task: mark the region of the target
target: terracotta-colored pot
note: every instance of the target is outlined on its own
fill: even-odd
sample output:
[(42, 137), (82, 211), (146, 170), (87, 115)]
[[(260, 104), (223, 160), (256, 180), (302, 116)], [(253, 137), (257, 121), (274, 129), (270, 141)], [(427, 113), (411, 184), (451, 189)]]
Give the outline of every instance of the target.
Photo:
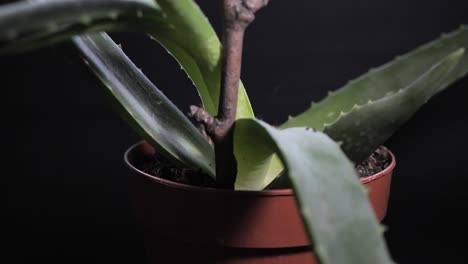
[[(292, 189), (256, 191), (238, 191), (196, 187), (173, 182), (150, 175), (141, 171), (133, 165), (145, 155), (154, 154), (154, 150), (148, 143), (142, 142), (131, 147), (125, 154), (125, 160), (131, 172), (131, 185), (133, 189), (136, 215), (143, 228), (146, 238), (149, 263), (198, 263), (249, 264), (277, 263), (312, 264), (316, 262), (297, 207)], [(369, 188), (369, 198), (378, 219), (382, 220), (386, 214), (391, 176), (395, 163), (394, 155), (389, 151), (393, 162), (383, 171), (360, 181)]]

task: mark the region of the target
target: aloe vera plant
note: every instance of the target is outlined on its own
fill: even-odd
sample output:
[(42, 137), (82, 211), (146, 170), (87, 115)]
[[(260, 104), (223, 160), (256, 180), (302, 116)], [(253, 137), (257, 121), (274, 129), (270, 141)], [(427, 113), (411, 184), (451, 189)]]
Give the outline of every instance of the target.
[[(0, 53), (14, 53), (27, 51), (62, 41), (71, 41), (81, 57), (116, 101), (120, 111), (132, 127), (161, 153), (175, 163), (181, 166), (199, 169), (216, 179), (220, 188), (235, 188), (241, 190), (261, 190), (270, 185), (280, 174), (289, 179), (294, 190), (318, 258), (321, 263), (391, 263), (379, 226), (367, 201), (366, 193), (357, 176), (353, 164), (362, 161), (386, 140), (428, 100), (468, 72), (468, 55), (463, 54), (468, 44), (468, 27), (463, 26), (459, 29), (369, 72), (346, 85), (320, 102), (276, 128), (256, 119), (239, 75), (243, 32), (254, 17), (254, 13), (269, 1), (225, 0), (225, 13), (236, 9), (244, 20), (234, 20), (224, 28), (225, 41), (223, 47), (211, 25), (193, 0), (32, 0), (0, 5)], [(199, 124), (198, 128), (161, 93), (130, 60), (105, 32), (118, 30), (145, 32), (169, 51), (190, 77), (200, 96), (204, 108), (192, 107), (192, 115)], [(220, 124), (223, 129), (219, 136), (215, 131)]]

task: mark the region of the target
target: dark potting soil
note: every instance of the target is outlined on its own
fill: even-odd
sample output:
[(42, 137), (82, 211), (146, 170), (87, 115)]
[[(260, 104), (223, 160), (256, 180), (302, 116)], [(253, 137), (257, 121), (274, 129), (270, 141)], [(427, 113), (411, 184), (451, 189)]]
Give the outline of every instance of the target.
[[(195, 170), (178, 167), (161, 155), (155, 154), (157, 155), (147, 155), (135, 166), (144, 172), (164, 179), (195, 186), (208, 187), (216, 187), (215, 181), (208, 175)], [(359, 177), (367, 177), (377, 173), (385, 169), (391, 162), (391, 156), (383, 147), (379, 147), (374, 153), (363, 162), (357, 165), (356, 167)]]
[(194, 170), (185, 168), (181, 168), (177, 166), (162, 155), (154, 154), (156, 155), (148, 155), (143, 158), (138, 164), (135, 164), (137, 168), (151, 175), (172, 181), (186, 184), (195, 186), (208, 187), (216, 187), (215, 181), (207, 174)]
[(391, 157), (387, 150), (383, 147), (378, 147), (374, 152), (371, 156), (370, 156), (364, 161), (356, 166), (356, 167), (359, 177), (364, 178), (362, 177), (367, 177), (375, 174), (383, 170), (389, 166), (391, 162)]

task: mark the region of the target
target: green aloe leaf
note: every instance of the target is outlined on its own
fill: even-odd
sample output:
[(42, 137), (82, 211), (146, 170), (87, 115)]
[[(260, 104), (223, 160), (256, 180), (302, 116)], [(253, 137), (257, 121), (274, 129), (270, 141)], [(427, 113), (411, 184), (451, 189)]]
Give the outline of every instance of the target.
[[(465, 25), (458, 30), (444, 35), (439, 39), (429, 43), (381, 67), (371, 70), (361, 77), (349, 83), (317, 104), (312, 105), (310, 109), (284, 123), (280, 128), (299, 127), (312, 127), (331, 135), (335, 140), (343, 142), (343, 148), (353, 161), (358, 162), (370, 155), (374, 149), (380, 145), (421, 106), (431, 97), (445, 88), (452, 83), (468, 73), (468, 55), (463, 55), (461, 49), (468, 47), (468, 29)], [(459, 59), (459, 63), (454, 68), (450, 66)], [(441, 75), (441, 71), (447, 73)], [(453, 68), (448, 72), (448, 68)]]
[[(207, 111), (214, 115), (217, 111), (218, 98), (220, 93), (221, 59), (221, 44), (209, 22), (195, 2), (191, 0), (99, 0), (47, 0), (43, 1), (36, 0), (27, 2), (21, 2), (0, 6), (0, 53), (11, 53), (40, 47), (65, 40), (72, 36), (79, 34), (100, 31), (117, 31), (125, 30), (146, 32), (166, 48), (182, 66), (196, 86), (204, 106)], [(254, 114), (245, 90), (241, 82), (239, 92), (237, 118), (253, 118)], [(247, 148), (236, 148), (236, 156), (241, 157), (250, 150)], [(247, 136), (238, 129), (238, 136)], [(238, 167), (244, 167), (241, 161)]]
[[(170, 54), (174, 56), (193, 81), (198, 90), (203, 103), (206, 110), (214, 116), (217, 112), (217, 107), (220, 91), (221, 63), (221, 44), (214, 30), (203, 13), (193, 0), (188, 0), (80, 0), (33, 0), (0, 5), (0, 53), (7, 53), (17, 52), (40, 47), (68, 39), (73, 36), (85, 33), (104, 31), (135, 31), (146, 32), (165, 47)], [(244, 88), (240, 83), (237, 118), (248, 118), (253, 117), (253, 112)]]
[[(264, 190), (284, 169), (283, 165), (277, 155), (260, 155), (262, 146), (257, 143), (257, 138), (252, 136), (250, 131), (240, 124), (236, 123), (234, 137), (234, 147), (235, 153), (239, 153), (238, 148), (244, 150), (241, 155), (237, 155), (236, 157), (238, 165), (238, 171), (235, 183), (235, 190)], [(237, 132), (242, 130), (242, 133)]]
[(381, 228), (377, 222), (368, 200), (365, 188), (360, 182), (353, 165), (342, 151), (337, 143), (323, 133), (304, 128), (291, 128), (282, 130), (276, 129), (261, 121), (250, 119), (241, 119), (236, 122), (236, 129), (242, 128), (248, 131), (251, 138), (256, 142), (255, 155), (261, 157), (270, 157), (277, 152), (286, 168), (286, 174), (292, 183), (302, 216), (318, 259), (322, 264), (358, 263), (363, 264), (392, 263), (386, 248)]
[(17, 52), (40, 47), (68, 39), (74, 35), (90, 32), (117, 30), (130, 30), (145, 31), (151, 24), (159, 22), (163, 15), (155, 1), (150, 0), (43, 0), (35, 0), (31, 1), (22, 1), (8, 4), (0, 5), (0, 53)]
[[(158, 4), (165, 15), (165, 25), (158, 27), (154, 27), (149, 34), (163, 46), (167, 49), (170, 54), (177, 60), (196, 86), (204, 107), (211, 114), (216, 116), (220, 92), (221, 64), (222, 46), (214, 30), (195, 2), (191, 0), (158, 0)], [(252, 164), (250, 157), (251, 149), (256, 145), (246, 144), (241, 139), (248, 139), (249, 135), (240, 128), (235, 131), (234, 151), (237, 160), (238, 172), (236, 183), (236, 189), (259, 189), (258, 185), (252, 184), (257, 176), (256, 171), (252, 167), (268, 170), (271, 163), (270, 159), (262, 164), (256, 163)], [(236, 118), (254, 118), (254, 114), (242, 82), (240, 82)], [(273, 169), (269, 174), (275, 177), (279, 173)]]
[[(164, 22), (152, 28), (148, 34), (165, 47), (172, 56), (180, 63), (182, 67), (188, 74), (197, 88), (206, 111), (213, 115), (217, 114), (220, 89), (222, 47), (218, 37), (215, 32), (210, 23), (197, 4), (192, 0), (158, 0), (157, 2), (161, 10), (164, 14)], [(250, 118), (254, 116), (251, 106), (242, 83), (239, 88), (239, 99), (237, 111), (237, 118)]]
[(453, 53), (436, 65), (407, 87), (381, 99), (369, 102), (363, 105), (356, 105), (347, 113), (341, 114), (337, 120), (330, 124), (327, 124), (324, 128), (324, 132), (336, 140), (341, 140), (343, 151), (356, 160), (360, 161), (366, 158), (374, 151), (377, 146), (382, 144), (386, 140), (426, 102), (443, 87), (443, 83), (449, 78), (464, 53), (464, 48)]
[(213, 176), (215, 172), (214, 165), (214, 152), (212, 148), (193, 125), (175, 105), (157, 89), (112, 40), (107, 34), (103, 33), (96, 34), (73, 38), (73, 42), (79, 51), (85, 62), (113, 96), (130, 123), (141, 135), (167, 157), (186, 166), (201, 170)]

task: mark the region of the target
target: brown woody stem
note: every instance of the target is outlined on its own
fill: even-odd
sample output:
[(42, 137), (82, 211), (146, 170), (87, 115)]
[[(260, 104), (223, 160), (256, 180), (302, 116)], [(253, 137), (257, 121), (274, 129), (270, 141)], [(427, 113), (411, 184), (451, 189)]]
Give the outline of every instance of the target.
[(250, 23), (254, 20), (256, 11), (268, 4), (268, 0), (223, 0), (223, 13), (224, 21), (222, 75), (221, 80), (221, 91), (219, 101), (218, 115), (213, 117), (203, 109), (195, 106), (191, 106), (191, 113), (195, 120), (203, 125), (208, 135), (214, 143), (215, 147), (216, 173), (216, 180), (219, 188), (233, 189), (237, 170), (234, 154), (233, 141), (233, 131), (237, 108), (238, 90), (240, 77), (242, 56), (243, 40), (245, 30)]

